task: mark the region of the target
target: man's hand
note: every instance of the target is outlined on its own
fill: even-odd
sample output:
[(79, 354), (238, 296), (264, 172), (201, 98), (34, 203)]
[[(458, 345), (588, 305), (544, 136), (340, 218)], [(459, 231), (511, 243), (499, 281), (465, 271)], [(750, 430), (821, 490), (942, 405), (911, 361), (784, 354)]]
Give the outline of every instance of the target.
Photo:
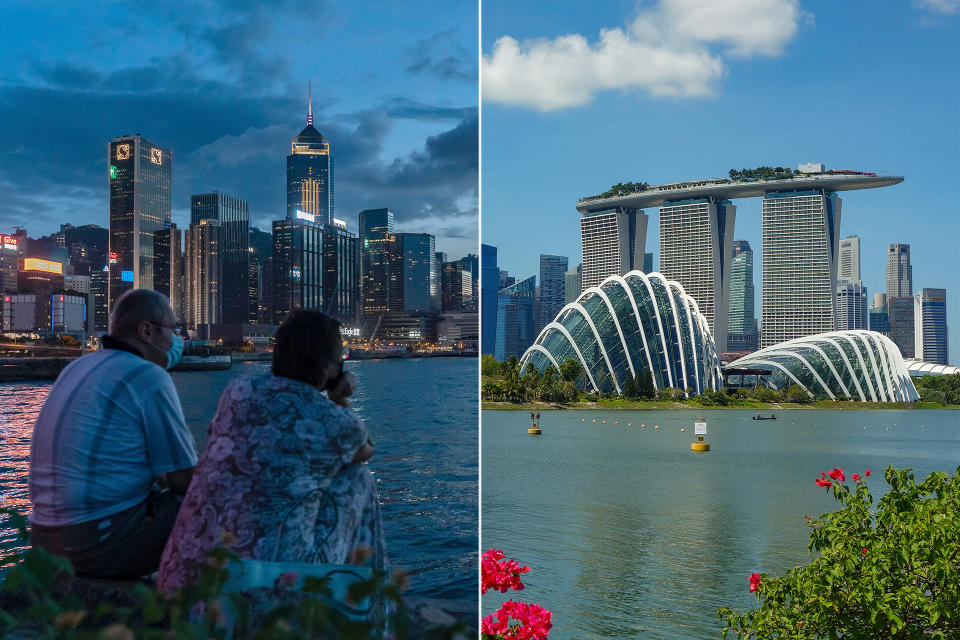
[(353, 462), (365, 462), (371, 458), (374, 450), (372, 442), (368, 437), (367, 442), (357, 451), (353, 458)]
[(183, 495), (187, 492), (195, 467), (186, 468), (165, 474), (165, 483), (159, 483), (163, 486), (168, 486), (173, 493)]
[(346, 371), (339, 378), (336, 384), (332, 389), (328, 390), (328, 397), (337, 404), (344, 407), (349, 407), (349, 401), (346, 399), (354, 393), (354, 378), (352, 374)]

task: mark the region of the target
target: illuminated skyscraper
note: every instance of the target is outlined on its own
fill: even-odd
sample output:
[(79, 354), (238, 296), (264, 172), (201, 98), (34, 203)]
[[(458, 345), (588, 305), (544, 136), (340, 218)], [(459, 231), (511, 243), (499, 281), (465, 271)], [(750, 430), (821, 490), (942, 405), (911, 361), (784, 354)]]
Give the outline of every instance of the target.
[(218, 220), (220, 230), (220, 258), (222, 266), (222, 278), (221, 291), (222, 309), (219, 321), (226, 324), (248, 323), (249, 280), (249, 206), (245, 200), (219, 192), (191, 195), (191, 223), (197, 223), (202, 220)]
[(219, 223), (215, 218), (191, 224), (185, 232), (184, 277), (185, 282), (184, 303), (184, 316), (188, 329), (195, 329), (200, 325), (221, 324), (222, 292), (221, 286), (222, 266), (220, 251), (221, 232)]
[(390, 290), (392, 283), (390, 275), (392, 260), (392, 236), (394, 232), (394, 219), (393, 212), (386, 208), (364, 210), (359, 212), (359, 236), (361, 256), (361, 279), (362, 311), (365, 316), (378, 316), (390, 310)]
[(155, 233), (154, 246), (155, 273), (154, 290), (168, 296), (172, 308), (178, 319), (183, 317), (182, 306), (181, 261), (181, 232), (173, 222), (170, 226)]
[(308, 101), (307, 125), (291, 143), (291, 154), (287, 156), (287, 219), (297, 219), (298, 213), (314, 216), (310, 221), (327, 224), (333, 224), (334, 203), (334, 175), (331, 145), (313, 126), (312, 97)]
[(110, 279), (109, 294), (110, 306), (125, 291), (134, 288), (154, 289), (154, 234), (163, 229), (171, 220), (172, 152), (151, 143), (137, 135), (116, 138), (108, 144), (109, 212), (110, 242)]
[(432, 234), (414, 233), (399, 233), (394, 235), (396, 255), (400, 263), (399, 274), (402, 285), (403, 306), (401, 311), (420, 313), (440, 312), (442, 308), (442, 287), (440, 266), (435, 249), (435, 238)]

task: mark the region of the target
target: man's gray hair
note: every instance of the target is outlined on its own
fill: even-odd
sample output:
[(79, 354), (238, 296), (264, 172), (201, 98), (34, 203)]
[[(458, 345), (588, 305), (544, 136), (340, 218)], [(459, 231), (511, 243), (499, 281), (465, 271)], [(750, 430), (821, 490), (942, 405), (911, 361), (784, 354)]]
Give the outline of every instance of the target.
[(164, 324), (170, 305), (167, 296), (154, 290), (144, 289), (134, 289), (126, 292), (117, 299), (111, 312), (109, 320), (109, 334), (115, 337), (128, 337), (136, 335), (139, 324), (145, 320), (157, 324)]

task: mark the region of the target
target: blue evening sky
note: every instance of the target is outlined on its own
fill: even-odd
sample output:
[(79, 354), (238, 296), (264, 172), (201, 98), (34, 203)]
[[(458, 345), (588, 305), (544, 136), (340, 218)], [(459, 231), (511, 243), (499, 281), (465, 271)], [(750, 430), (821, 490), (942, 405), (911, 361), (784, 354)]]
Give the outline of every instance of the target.
[(172, 216), (181, 226), (189, 221), (189, 195), (218, 189), (249, 200), (252, 224), (269, 231), (270, 221), (285, 216), (285, 161), (291, 139), (305, 126), (308, 80), (312, 80), (315, 126), (331, 141), (335, 163), (335, 212), (356, 232), (357, 212), (362, 208), (391, 207), (400, 231), (427, 231), (438, 235), (438, 248), (458, 257), (477, 248), (477, 7), (469, 0), (411, 3), (332, 0), (178, 0), (159, 2), (37, 2), (16, 0), (0, 5), (0, 233), (22, 225), (35, 237), (56, 231), (61, 223), (108, 225), (106, 143), (118, 135), (137, 133), (174, 151)]
[[(722, 12), (727, 4), (737, 11), (694, 15), (689, 8), (704, 4), (698, 0), (618, 1), (598, 5), (566, 0), (551, 3), (483, 1), (482, 242), (498, 247), (500, 267), (519, 279), (537, 273), (539, 253), (567, 255), (572, 267), (581, 262), (577, 198), (600, 193), (619, 181), (645, 181), (652, 184), (726, 176), (730, 168), (822, 162), (831, 167), (905, 175), (904, 183), (881, 189), (843, 193), (841, 234), (861, 237), (861, 272), (869, 297), (885, 290), (886, 244), (911, 244), (914, 288), (947, 288), (951, 363), (960, 364), (960, 248), (958, 92), (958, 0), (887, 1), (870, 4), (779, 0), (719, 0), (707, 4)], [(735, 238), (748, 240), (755, 252), (756, 314), (760, 318), (760, 200), (738, 199)], [(657, 209), (648, 209), (651, 218), (646, 250), (659, 254)], [(505, 35), (520, 43), (512, 53), (494, 46)], [(584, 40), (558, 37), (579, 34)]]

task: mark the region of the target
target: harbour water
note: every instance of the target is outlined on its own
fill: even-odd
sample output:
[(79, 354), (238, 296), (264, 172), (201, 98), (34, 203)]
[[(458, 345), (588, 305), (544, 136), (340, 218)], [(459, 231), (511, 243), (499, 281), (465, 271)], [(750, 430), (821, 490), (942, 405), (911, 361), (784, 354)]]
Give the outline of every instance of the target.
[[(349, 362), (346, 367), (356, 375), (358, 383), (352, 404), (363, 418), (375, 444), (375, 453), (369, 464), (378, 481), (389, 554), (395, 567), (410, 571), (410, 596), (465, 600), (476, 598), (478, 509), (477, 360), (473, 358), (436, 358), (428, 359)], [(0, 503), (28, 513), (27, 475), (31, 430), (52, 383), (0, 383)], [(269, 372), (270, 362), (237, 363), (228, 371), (172, 373), (187, 421), (201, 451), (221, 392), (231, 378)], [(15, 533), (0, 523), (0, 542), (10, 541)]]
[[(482, 417), (482, 549), (496, 548), (530, 567), (523, 592), (489, 592), (481, 598), (483, 615), (493, 612), (509, 597), (539, 604), (554, 612), (551, 640), (614, 638), (693, 640), (721, 637), (717, 608), (730, 605), (744, 611), (758, 604), (747, 588), (751, 572), (779, 574), (810, 560), (804, 515), (818, 516), (839, 506), (814, 480), (821, 471), (841, 467), (850, 472), (872, 469), (869, 485), (876, 499), (882, 492), (885, 467), (912, 468), (918, 480), (935, 471), (955, 472), (960, 464), (960, 411), (847, 411), (807, 410), (776, 411), (776, 421), (752, 421), (750, 411), (567, 411), (541, 411), (542, 436), (527, 435), (529, 413), (521, 411), (484, 411)], [(699, 414), (707, 419), (710, 452), (692, 453), (693, 425)]]

